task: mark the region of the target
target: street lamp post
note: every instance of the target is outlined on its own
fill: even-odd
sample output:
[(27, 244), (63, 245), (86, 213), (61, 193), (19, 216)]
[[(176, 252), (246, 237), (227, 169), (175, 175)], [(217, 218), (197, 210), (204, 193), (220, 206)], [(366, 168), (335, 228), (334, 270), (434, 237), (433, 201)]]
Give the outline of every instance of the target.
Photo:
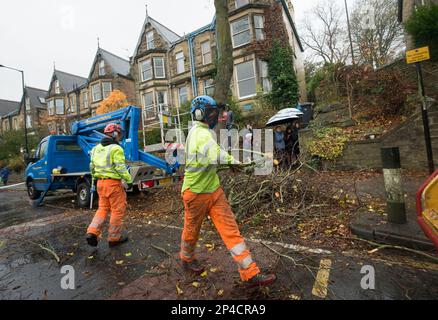
[(22, 82), (23, 98), (23, 106), (24, 124), (25, 144), (26, 157), (27, 156), (29, 156), (28, 140), (27, 127), (27, 123), (26, 104), (26, 93), (25, 88), (24, 71), (10, 67), (2, 65), (0, 65), (0, 68), (4, 68), (16, 71), (21, 73)]

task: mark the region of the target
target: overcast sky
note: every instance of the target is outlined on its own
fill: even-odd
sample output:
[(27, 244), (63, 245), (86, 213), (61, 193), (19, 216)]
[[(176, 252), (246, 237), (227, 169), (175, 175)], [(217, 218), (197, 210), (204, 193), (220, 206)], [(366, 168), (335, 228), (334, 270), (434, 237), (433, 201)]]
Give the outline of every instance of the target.
[[(97, 48), (97, 37), (100, 38), (101, 47), (120, 56), (127, 58), (133, 54), (145, 17), (145, 6), (147, 2), (149, 15), (165, 25), (180, 35), (190, 32), (210, 22), (214, 14), (214, 0), (130, 0), (126, 1), (114, 0), (16, 0), (2, 2), (0, 13), (0, 64), (25, 70), (26, 85), (47, 90), (55, 62), (57, 69), (86, 77), (88, 76)], [(19, 100), (21, 96), (21, 80), (20, 73), (0, 68), (0, 99)], [(318, 0), (292, 0), (296, 9), (297, 21), (310, 8), (315, 4)]]

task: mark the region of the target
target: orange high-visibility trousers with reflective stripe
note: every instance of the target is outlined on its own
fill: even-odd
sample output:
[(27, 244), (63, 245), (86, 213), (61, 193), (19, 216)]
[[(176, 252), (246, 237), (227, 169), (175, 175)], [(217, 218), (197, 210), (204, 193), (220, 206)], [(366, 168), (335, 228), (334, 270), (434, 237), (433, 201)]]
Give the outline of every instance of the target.
[(184, 191), (183, 198), (185, 211), (184, 226), (182, 235), (180, 257), (183, 261), (190, 262), (196, 259), (194, 253), (203, 221), (207, 215), (209, 215), (231, 255), (237, 264), (242, 281), (247, 281), (259, 273), (260, 271), (256, 264), (252, 259), (250, 252), (246, 246), (244, 239), (240, 233), (236, 220), (223, 190), (220, 188), (212, 194), (198, 194), (194, 193), (189, 190)]
[(98, 180), (97, 185), (97, 190), (99, 197), (99, 207), (91, 223), (88, 228), (87, 233), (93, 234), (99, 237), (101, 234), (103, 225), (109, 212), (111, 212), (110, 220), (110, 224), (108, 232), (108, 241), (117, 241), (121, 239), (123, 221), (126, 211), (126, 193), (122, 183), (120, 180), (113, 180), (109, 179), (107, 180)]

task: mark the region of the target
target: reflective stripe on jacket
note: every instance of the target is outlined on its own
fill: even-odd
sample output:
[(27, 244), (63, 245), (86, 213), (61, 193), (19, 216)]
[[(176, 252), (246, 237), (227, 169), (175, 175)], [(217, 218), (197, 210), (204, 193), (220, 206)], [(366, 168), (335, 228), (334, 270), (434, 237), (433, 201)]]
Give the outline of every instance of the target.
[(94, 178), (103, 178), (110, 179), (123, 180), (127, 183), (132, 183), (132, 178), (128, 171), (125, 161), (125, 156), (122, 147), (117, 144), (111, 144), (107, 146), (103, 146), (102, 144), (99, 144), (91, 150), (91, 156), (90, 169)]
[(188, 134), (185, 151), (186, 159), (185, 176), (182, 188), (182, 192), (189, 189), (194, 193), (213, 193), (219, 188), (220, 184), (219, 178), (217, 174), (217, 164), (230, 164), (235, 162), (234, 158), (221, 148), (214, 139), (212, 134), (207, 125), (201, 122), (195, 122), (195, 124)]

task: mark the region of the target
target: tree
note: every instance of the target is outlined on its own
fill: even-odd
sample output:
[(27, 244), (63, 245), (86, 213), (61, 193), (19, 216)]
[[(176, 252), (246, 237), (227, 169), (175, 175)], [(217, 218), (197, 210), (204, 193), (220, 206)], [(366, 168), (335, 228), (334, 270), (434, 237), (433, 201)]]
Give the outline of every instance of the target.
[(413, 37), (414, 42), (416, 47), (430, 46), (429, 47), (431, 55), (431, 59), (437, 61), (438, 59), (438, 5), (432, 5), (428, 6), (423, 6), (417, 9), (413, 14), (406, 24), (406, 29)]
[(216, 26), (218, 54), (217, 73), (215, 79), (215, 86), (214, 99), (220, 104), (224, 104), (227, 102), (230, 91), (230, 86), (233, 73), (233, 58), (232, 54), (233, 50), (232, 44), (230, 27), (228, 17), (228, 0), (215, 0), (216, 20)]
[(398, 13), (396, 0), (359, 0), (352, 16), (351, 30), (356, 53), (359, 59), (359, 62), (368, 64), (376, 68), (386, 64), (396, 57), (398, 53), (403, 47), (403, 27), (398, 21), (397, 17)]
[(269, 76), (272, 82), (272, 90), (269, 96), (271, 104), (278, 110), (288, 107), (295, 107), (299, 99), (299, 89), (294, 67), (294, 59), (293, 52), (287, 43), (283, 45), (277, 40), (275, 40), (269, 54), (268, 65), (268, 70)]
[(348, 57), (349, 53), (347, 38), (345, 30), (345, 25), (341, 17), (344, 16), (342, 9), (333, 1), (327, 0), (320, 0), (307, 16), (302, 28), (304, 32), (303, 43), (313, 52), (313, 57), (317, 60), (322, 61), (326, 64), (344, 64)]
[(106, 99), (102, 101), (96, 111), (98, 115), (107, 113), (118, 110), (125, 107), (129, 105), (126, 95), (121, 91), (119, 90), (115, 90), (111, 92), (111, 93)]

